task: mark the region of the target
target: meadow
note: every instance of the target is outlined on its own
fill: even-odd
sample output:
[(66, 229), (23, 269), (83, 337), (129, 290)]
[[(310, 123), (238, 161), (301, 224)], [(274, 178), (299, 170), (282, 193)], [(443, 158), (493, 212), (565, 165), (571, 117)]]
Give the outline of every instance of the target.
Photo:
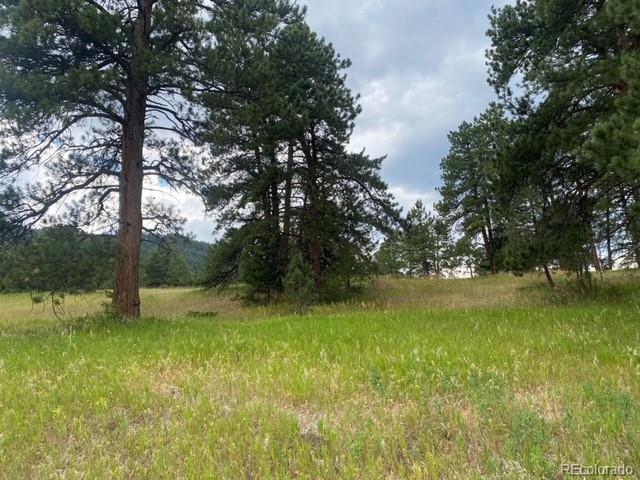
[(608, 276), (596, 291), (585, 298), (563, 287), (561, 294), (551, 294), (539, 276), (482, 278), (473, 280), (379, 280), (349, 302), (318, 307), (299, 317), (284, 307), (245, 306), (231, 294), (180, 289), (143, 291), (144, 321), (125, 325), (97, 315), (105, 296), (98, 294), (66, 299), (67, 319), (56, 319), (47, 307), (33, 306), (27, 294), (0, 296), (0, 478), (202, 478), (221, 479), (264, 478), (445, 479), (561, 478), (560, 464), (628, 465), (640, 472), (640, 286), (637, 272)]

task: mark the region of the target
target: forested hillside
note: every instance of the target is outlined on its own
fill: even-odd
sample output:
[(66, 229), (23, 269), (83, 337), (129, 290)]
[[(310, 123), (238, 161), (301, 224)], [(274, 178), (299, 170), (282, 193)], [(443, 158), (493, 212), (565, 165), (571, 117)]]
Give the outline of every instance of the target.
[[(0, 251), (0, 290), (68, 293), (89, 292), (100, 289), (112, 289), (113, 275), (117, 245), (116, 236), (88, 234), (75, 227), (55, 226), (49, 228), (34, 230), (27, 235), (17, 244)], [(172, 239), (162, 239), (146, 236), (142, 243), (143, 286), (182, 286), (198, 284), (209, 244), (184, 237)]]

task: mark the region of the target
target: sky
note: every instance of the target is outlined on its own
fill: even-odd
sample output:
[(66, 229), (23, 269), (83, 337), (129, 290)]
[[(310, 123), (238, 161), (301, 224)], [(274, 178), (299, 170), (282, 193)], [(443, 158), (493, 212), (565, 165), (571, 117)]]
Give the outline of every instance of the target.
[[(353, 65), (348, 72), (348, 82), (353, 91), (360, 94), (363, 113), (356, 123), (351, 148), (358, 151), (364, 148), (373, 157), (388, 155), (383, 168), (383, 176), (400, 205), (406, 210), (420, 198), (429, 206), (438, 198), (437, 189), (440, 183), (439, 163), (448, 151), (447, 134), (464, 121), (480, 114), (495, 97), (486, 80), (485, 50), (490, 46), (486, 34), (491, 5), (499, 6), (509, 2), (501, 0), (298, 0), (308, 6), (308, 21), (313, 29), (331, 43), (342, 56), (352, 59)], [(177, 193), (173, 198), (188, 220), (186, 230), (194, 233), (200, 240), (211, 241), (214, 226), (210, 219), (206, 219), (199, 200)]]

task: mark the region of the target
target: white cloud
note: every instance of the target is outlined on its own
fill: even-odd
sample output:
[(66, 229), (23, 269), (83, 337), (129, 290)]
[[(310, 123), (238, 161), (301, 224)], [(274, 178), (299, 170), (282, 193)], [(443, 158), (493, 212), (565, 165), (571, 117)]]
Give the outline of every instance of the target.
[(172, 189), (165, 185), (162, 185), (158, 182), (147, 181), (146, 189), (143, 194), (143, 202), (152, 198), (162, 203), (163, 205), (175, 207), (182, 217), (186, 218), (185, 233), (193, 233), (198, 240), (212, 242), (216, 239), (215, 231), (215, 221), (206, 215), (206, 211), (202, 199), (191, 193), (180, 190)]
[[(430, 208), (439, 200), (439, 163), (448, 148), (446, 135), (462, 122), (480, 113), (494, 96), (487, 83), (484, 52), (489, 43), (484, 34), (488, 26), (487, 14), (493, 1), (461, 0), (362, 0), (351, 2), (340, 0), (308, 0), (310, 25), (334, 44), (337, 51), (354, 62), (348, 74), (350, 85), (356, 93), (360, 93), (363, 113), (357, 122), (351, 144), (352, 149), (358, 151), (365, 149), (372, 156), (388, 156), (383, 172), (398, 203), (407, 211), (420, 199)], [(212, 240), (215, 223), (204, 216), (204, 209), (198, 198), (185, 193), (173, 192), (166, 197), (168, 202), (180, 208), (188, 221), (186, 229), (195, 233), (199, 239)], [(503, 5), (507, 0), (498, 0)]]
[[(509, 0), (300, 0), (309, 6), (309, 22), (314, 29), (334, 44), (338, 52), (354, 61), (348, 74), (350, 87), (362, 94), (363, 115), (358, 119), (351, 146), (355, 150), (365, 149), (373, 156), (389, 155), (382, 172), (400, 204), (408, 210), (419, 197), (430, 206), (438, 199), (439, 163), (448, 148), (446, 135), (463, 121), (479, 114), (493, 98), (493, 93), (486, 83), (484, 51), (490, 44), (484, 33), (489, 27), (487, 17), (491, 4), (504, 5)], [(187, 193), (172, 191), (160, 185), (154, 185), (155, 192), (147, 193), (179, 208), (188, 221), (186, 228), (200, 239), (212, 241), (215, 222), (205, 215), (204, 207), (198, 198)]]
[(439, 164), (448, 149), (447, 134), (461, 123), (481, 113), (495, 96), (486, 82), (485, 49), (490, 45), (485, 33), (489, 25), (487, 15), (493, 2), (473, 0), (367, 0), (345, 4), (344, 0), (307, 0), (311, 26), (334, 44), (338, 52), (352, 59), (353, 66), (348, 73), (350, 86), (362, 95), (363, 115), (358, 119), (351, 146), (356, 150), (364, 148), (374, 156), (388, 155), (382, 174), (392, 187), (413, 191), (434, 191), (440, 183)]
[(428, 210), (433, 210), (435, 203), (439, 202), (440, 196), (436, 190), (428, 191), (420, 191), (410, 190), (403, 187), (394, 187), (389, 189), (398, 203), (403, 209), (404, 213), (410, 210), (418, 200), (422, 201)]

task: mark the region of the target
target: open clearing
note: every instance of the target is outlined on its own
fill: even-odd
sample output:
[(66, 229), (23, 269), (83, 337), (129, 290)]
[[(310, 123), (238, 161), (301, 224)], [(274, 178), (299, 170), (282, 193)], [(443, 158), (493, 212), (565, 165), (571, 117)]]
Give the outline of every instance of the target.
[[(274, 308), (244, 307), (228, 295), (184, 290), (144, 291), (145, 315), (157, 317), (129, 326), (96, 319), (61, 323), (40, 307), (32, 308), (28, 295), (0, 296), (0, 478), (8, 478), (418, 478), (559, 478), (560, 463), (630, 465), (640, 472), (640, 317), (637, 274), (608, 278), (613, 287), (587, 304), (551, 299), (537, 277), (443, 281), (381, 281), (354, 302), (319, 308), (301, 318)], [(76, 315), (98, 311), (103, 295), (67, 300), (67, 310)], [(217, 312), (210, 316), (183, 312)]]

